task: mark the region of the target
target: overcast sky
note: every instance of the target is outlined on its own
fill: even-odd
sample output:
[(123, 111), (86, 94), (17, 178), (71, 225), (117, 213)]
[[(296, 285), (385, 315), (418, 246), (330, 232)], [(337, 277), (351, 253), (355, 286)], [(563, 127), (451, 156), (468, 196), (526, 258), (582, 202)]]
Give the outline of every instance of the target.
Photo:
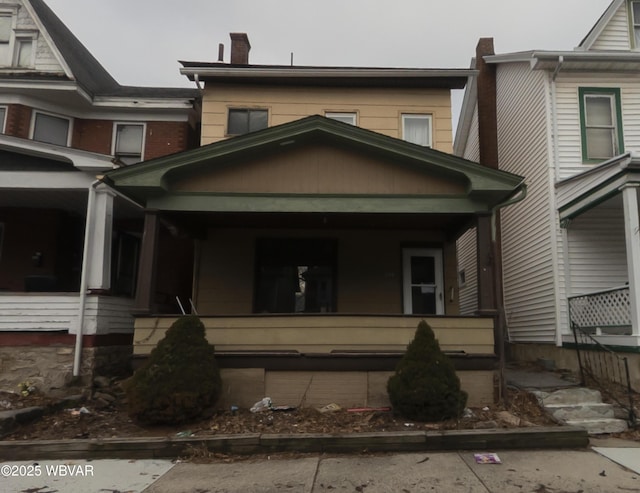
[(289, 64), (292, 51), (295, 65), (451, 68), (468, 68), (479, 37), (493, 37), (496, 53), (536, 49), (567, 50), (576, 47), (609, 4), (610, 0), (266, 0), (53, 0), (46, 0), (50, 7), (114, 77), (123, 85), (174, 86), (194, 87), (180, 72), (178, 60), (201, 61), (217, 61), (218, 43), (225, 44), (225, 61), (229, 60), (229, 32), (246, 32), (251, 43), (250, 62), (257, 64)]

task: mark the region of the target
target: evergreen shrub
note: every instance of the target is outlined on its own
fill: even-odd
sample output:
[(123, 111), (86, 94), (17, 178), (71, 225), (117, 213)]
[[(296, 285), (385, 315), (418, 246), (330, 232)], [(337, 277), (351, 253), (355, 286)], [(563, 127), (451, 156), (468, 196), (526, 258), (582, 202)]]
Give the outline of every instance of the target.
[(163, 338), (152, 351), (146, 363), (136, 371), (126, 387), (128, 403), (128, 413), (134, 420), (146, 424), (177, 424), (197, 418), (213, 408), (221, 392), (221, 383), (220, 374), (215, 358), (215, 348), (206, 340), (204, 326), (197, 316), (183, 316), (173, 323)]
[(432, 329), (425, 321), (421, 321), (418, 326), (413, 340), (408, 346), (405, 354), (399, 362), (394, 373), (387, 382), (387, 390), (394, 412), (408, 419), (419, 421), (437, 421), (460, 417), (465, 407), (467, 400), (467, 393), (462, 390), (452, 362), (441, 350)]

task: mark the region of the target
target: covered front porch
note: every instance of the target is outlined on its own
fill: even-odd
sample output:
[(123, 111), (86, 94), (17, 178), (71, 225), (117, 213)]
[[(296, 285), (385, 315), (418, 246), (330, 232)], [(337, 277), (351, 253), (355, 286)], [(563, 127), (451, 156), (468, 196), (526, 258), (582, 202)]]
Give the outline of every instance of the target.
[(627, 153), (604, 163), (584, 173), (558, 183), (559, 213), (565, 241), (565, 275), (567, 294), (567, 325), (564, 329), (562, 339), (564, 343), (573, 343), (570, 326), (576, 325), (594, 336), (602, 344), (632, 349), (640, 347), (640, 232), (638, 192), (640, 185), (640, 161), (637, 156)]
[(140, 209), (95, 180), (96, 174), (113, 167), (110, 156), (7, 136), (0, 135), (0, 293), (0, 357), (4, 371), (0, 377), (0, 383), (10, 389), (23, 380), (35, 381), (41, 390), (64, 385), (73, 375), (87, 377), (99, 366), (97, 354), (106, 346), (113, 347), (125, 369), (133, 331), (133, 318), (130, 313), (133, 300), (139, 241), (144, 217)]
[[(497, 358), (494, 331), (496, 297), (491, 229), (493, 208), (523, 193), (521, 178), (432, 150), (317, 116), (223, 141), (194, 150), (107, 173), (103, 182), (145, 206), (145, 223), (135, 304), (134, 354), (143, 359), (161, 339), (174, 317), (162, 316), (160, 278), (173, 280), (174, 309), (196, 312), (206, 325), (208, 339), (216, 346), (227, 394), (242, 404), (285, 389), (298, 389), (287, 400), (323, 401), (351, 381), (355, 387), (343, 398), (349, 406), (386, 400), (385, 381), (409, 343), (421, 318), (429, 320), (442, 346), (470, 378), (465, 386), (480, 400), (492, 401)], [(478, 227), (479, 316), (460, 318), (455, 240), (472, 225)], [(161, 259), (163, 230), (193, 245), (192, 255)], [(356, 382), (374, 382), (355, 391)], [(250, 389), (240, 395), (233, 393), (240, 387)]]

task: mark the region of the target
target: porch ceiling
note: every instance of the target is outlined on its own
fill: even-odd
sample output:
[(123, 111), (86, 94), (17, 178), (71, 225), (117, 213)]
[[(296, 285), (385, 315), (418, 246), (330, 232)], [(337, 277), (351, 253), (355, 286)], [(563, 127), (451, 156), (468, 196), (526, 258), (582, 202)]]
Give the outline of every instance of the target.
[[(0, 189), (0, 208), (16, 208), (60, 210), (82, 217), (86, 216), (88, 190), (62, 190), (58, 189), (48, 190)], [(114, 197), (114, 218), (139, 218), (143, 216), (143, 210), (121, 197)]]

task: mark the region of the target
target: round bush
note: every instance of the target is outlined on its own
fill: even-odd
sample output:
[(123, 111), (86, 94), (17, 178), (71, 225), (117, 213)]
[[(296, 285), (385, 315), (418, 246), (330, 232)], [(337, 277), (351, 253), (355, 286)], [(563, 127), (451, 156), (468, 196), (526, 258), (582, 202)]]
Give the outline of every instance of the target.
[(215, 358), (215, 349), (205, 338), (204, 324), (195, 316), (182, 316), (167, 331), (165, 336), (152, 351), (146, 363), (136, 371), (127, 386), (128, 414), (137, 421), (148, 424), (177, 424), (200, 417), (206, 411), (212, 408), (220, 395), (221, 385), (220, 373)]
[(406, 418), (418, 421), (438, 421), (446, 419), (460, 417), (466, 405), (467, 395), (460, 387), (460, 383), (452, 363), (441, 350), (432, 330), (426, 322), (422, 321), (418, 326), (413, 340), (409, 345), (405, 354), (398, 364), (394, 375), (388, 380), (387, 389), (391, 403), (395, 412)]

